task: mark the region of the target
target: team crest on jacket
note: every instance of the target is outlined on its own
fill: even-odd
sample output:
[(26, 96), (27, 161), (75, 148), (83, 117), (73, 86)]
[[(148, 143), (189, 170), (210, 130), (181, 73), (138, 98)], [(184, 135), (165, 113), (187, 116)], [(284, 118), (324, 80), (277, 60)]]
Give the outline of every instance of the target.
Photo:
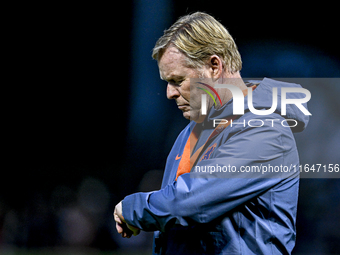
[(217, 143), (214, 143), (212, 146), (208, 147), (206, 151), (201, 158), (200, 161), (209, 159), (212, 153), (216, 147), (217, 145)]

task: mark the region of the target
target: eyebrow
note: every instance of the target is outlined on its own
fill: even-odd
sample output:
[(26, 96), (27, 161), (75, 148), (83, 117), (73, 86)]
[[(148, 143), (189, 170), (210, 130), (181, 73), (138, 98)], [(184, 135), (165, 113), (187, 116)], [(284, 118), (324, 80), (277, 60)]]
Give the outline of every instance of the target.
[(179, 80), (184, 78), (184, 76), (178, 75), (171, 75), (167, 78), (165, 78), (160, 75), (160, 79), (166, 81), (172, 81)]

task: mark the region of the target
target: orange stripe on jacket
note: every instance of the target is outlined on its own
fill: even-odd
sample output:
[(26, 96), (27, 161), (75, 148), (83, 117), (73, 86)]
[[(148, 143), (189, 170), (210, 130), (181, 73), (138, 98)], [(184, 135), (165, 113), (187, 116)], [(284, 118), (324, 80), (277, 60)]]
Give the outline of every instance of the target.
[[(185, 173), (190, 173), (191, 170), (193, 166), (196, 162), (198, 157), (202, 151), (209, 140), (217, 135), (223, 131), (226, 127), (230, 125), (231, 121), (232, 121), (237, 118), (237, 116), (233, 116), (228, 120), (227, 124), (219, 124), (214, 130), (205, 143), (191, 156), (192, 151), (196, 144), (198, 139), (198, 135), (195, 129), (196, 125), (193, 129), (187, 141), (177, 170), (176, 177), (176, 181), (179, 176)], [(246, 89), (242, 91), (245, 97), (248, 93), (248, 90)], [(257, 85), (253, 85), (252, 87), (251, 85), (252, 90), (255, 90), (256, 86)]]

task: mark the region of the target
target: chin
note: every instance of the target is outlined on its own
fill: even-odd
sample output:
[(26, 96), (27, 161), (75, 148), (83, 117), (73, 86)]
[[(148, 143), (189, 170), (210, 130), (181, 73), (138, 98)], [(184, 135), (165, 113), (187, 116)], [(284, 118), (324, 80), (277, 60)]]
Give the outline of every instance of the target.
[(207, 115), (201, 115), (199, 111), (185, 111), (187, 112), (183, 112), (183, 117), (191, 121), (196, 121), (194, 122), (199, 123), (203, 122), (206, 116)]
[(185, 111), (187, 112), (183, 112), (183, 117), (189, 120), (191, 120), (190, 115), (190, 111)]

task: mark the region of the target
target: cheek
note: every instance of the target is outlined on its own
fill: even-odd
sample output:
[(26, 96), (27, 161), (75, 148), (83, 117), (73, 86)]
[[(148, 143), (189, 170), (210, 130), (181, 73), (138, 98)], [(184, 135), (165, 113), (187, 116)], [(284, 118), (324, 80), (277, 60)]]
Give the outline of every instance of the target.
[(200, 109), (201, 107), (202, 94), (205, 93), (203, 90), (196, 88), (198, 87), (194, 87), (191, 89), (190, 98), (190, 104), (193, 109)]
[(196, 109), (197, 110), (201, 108), (201, 95), (195, 95), (197, 96), (192, 96), (191, 100), (190, 101), (190, 105), (192, 109)]
[(188, 82), (183, 82), (181, 85), (180, 89), (180, 93), (183, 98), (188, 102), (190, 102), (191, 96), (192, 95), (190, 87), (190, 83)]

